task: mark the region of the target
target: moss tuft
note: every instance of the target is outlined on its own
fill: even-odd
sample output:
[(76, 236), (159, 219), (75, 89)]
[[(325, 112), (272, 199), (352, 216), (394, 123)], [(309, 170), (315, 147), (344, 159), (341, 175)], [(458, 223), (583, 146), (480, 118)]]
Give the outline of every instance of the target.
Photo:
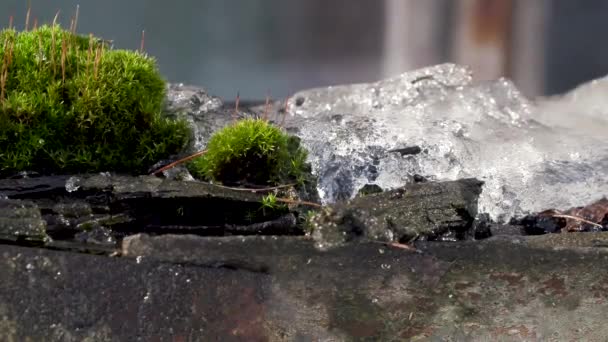
[(165, 94), (165, 83), (158, 71), (154, 59), (135, 51), (109, 49), (103, 41), (92, 36), (78, 36), (55, 25), (22, 32), (9, 29), (0, 31), (0, 174), (27, 170), (47, 173), (113, 171), (136, 173), (144, 172), (154, 163), (180, 151), (186, 146), (191, 134), (186, 121), (174, 121), (162, 116), (161, 110)]
[(208, 142), (207, 151), (204, 155), (192, 161), (189, 165), (190, 171), (197, 177), (219, 182), (228, 185), (275, 185), (293, 182), (303, 182), (307, 168), (306, 162), (307, 153), (300, 145), (298, 138), (285, 134), (277, 127), (262, 119), (244, 119), (227, 126), (215, 133)]

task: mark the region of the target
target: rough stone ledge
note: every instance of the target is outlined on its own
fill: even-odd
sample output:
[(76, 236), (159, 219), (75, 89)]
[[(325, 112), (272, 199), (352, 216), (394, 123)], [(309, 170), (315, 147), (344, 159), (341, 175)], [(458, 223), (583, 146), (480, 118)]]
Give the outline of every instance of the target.
[(0, 245), (0, 336), (5, 340), (79, 341), (87, 338), (97, 341), (138, 340), (308, 341), (397, 340), (426, 340), (430, 338), (490, 340), (574, 340), (601, 341), (608, 333), (604, 315), (608, 306), (608, 247), (608, 233), (581, 233), (556, 236), (490, 238), (484, 241), (447, 243), (429, 242), (418, 244), (418, 253), (375, 243), (350, 244), (324, 252), (315, 250), (311, 241), (302, 238), (256, 237), (134, 236), (124, 240), (121, 259), (109, 257), (6, 245)]

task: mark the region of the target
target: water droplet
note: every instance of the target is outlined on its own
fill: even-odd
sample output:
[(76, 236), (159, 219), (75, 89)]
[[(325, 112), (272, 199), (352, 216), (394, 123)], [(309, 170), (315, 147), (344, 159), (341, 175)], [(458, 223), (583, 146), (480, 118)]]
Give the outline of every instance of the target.
[(139, 264), (141, 263), (143, 257), (141, 256), (137, 256), (136, 259), (136, 263)]

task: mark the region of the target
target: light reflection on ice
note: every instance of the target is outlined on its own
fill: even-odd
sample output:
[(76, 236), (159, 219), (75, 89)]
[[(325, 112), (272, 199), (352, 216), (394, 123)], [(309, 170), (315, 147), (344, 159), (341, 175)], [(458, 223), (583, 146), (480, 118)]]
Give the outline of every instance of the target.
[[(434, 180), (450, 180), (475, 176), (485, 182), (479, 205), (480, 212), (487, 212), (492, 218), (505, 221), (514, 216), (550, 208), (562, 209), (587, 204), (608, 194), (608, 96), (608, 80), (591, 83), (584, 93), (581, 89), (563, 97), (545, 100), (537, 105), (523, 97), (512, 83), (507, 79), (472, 84), (472, 76), (467, 68), (451, 64), (444, 64), (415, 71), (372, 84), (360, 84), (308, 90), (295, 94), (290, 105), (303, 145), (309, 149), (314, 172), (320, 177), (319, 193), (325, 203), (351, 197), (365, 184), (370, 183), (386, 188), (393, 188), (412, 181), (413, 174), (420, 174)], [(416, 155), (401, 156), (388, 150), (419, 145), (423, 152)], [(302, 105), (294, 106), (297, 97), (306, 98)], [(340, 124), (336, 124), (336, 115), (340, 115)]]

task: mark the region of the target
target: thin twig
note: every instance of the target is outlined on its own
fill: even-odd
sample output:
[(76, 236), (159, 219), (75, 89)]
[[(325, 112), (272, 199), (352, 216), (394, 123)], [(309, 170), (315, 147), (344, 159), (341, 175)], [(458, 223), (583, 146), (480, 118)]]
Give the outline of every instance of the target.
[(323, 206), (322, 205), (317, 203), (305, 201), (294, 200), (282, 198), (277, 198), (275, 199), (279, 202), (291, 204), (306, 205), (320, 208)]
[(396, 242), (386, 242), (378, 240), (369, 240), (369, 242), (374, 243), (386, 245), (388, 246), (406, 250), (413, 251), (417, 251), (417, 249), (413, 246), (408, 244), (404, 244)]
[(386, 244), (389, 246), (402, 249), (414, 251), (416, 251), (418, 250), (414, 247), (410, 245), (394, 242), (393, 242)]
[(603, 228), (604, 227), (600, 224), (584, 219), (580, 217), (570, 215), (560, 214), (553, 214), (552, 217), (563, 218), (576, 220), (581, 222), (585, 223), (601, 228)]
[(156, 175), (162, 172), (172, 168), (180, 164), (195, 158), (207, 152), (207, 150), (203, 150), (196, 153), (186, 157), (178, 160), (167, 165), (151, 173), (150, 175)]
[(292, 187), (296, 185), (295, 183), (290, 183), (292, 184), (286, 184), (272, 187), (260, 188), (240, 188), (224, 186), (224, 185), (215, 184), (215, 186), (236, 191), (242, 191), (255, 193), (260, 192), (267, 192), (275, 190), (279, 190), (279, 189)]

